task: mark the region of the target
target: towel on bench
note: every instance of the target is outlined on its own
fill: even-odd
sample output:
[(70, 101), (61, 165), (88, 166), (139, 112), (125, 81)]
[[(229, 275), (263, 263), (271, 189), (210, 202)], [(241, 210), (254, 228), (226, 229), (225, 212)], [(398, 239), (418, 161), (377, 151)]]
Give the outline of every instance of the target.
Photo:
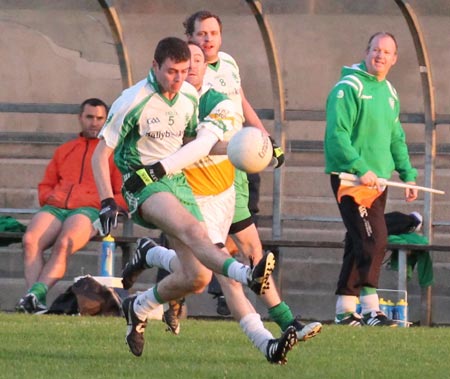
[[(434, 283), (434, 276), (431, 257), (429, 252), (425, 250), (413, 250), (407, 257), (407, 278), (411, 279), (414, 268), (417, 266), (418, 279), (419, 284), (422, 288), (430, 286)], [(388, 237), (388, 242), (392, 244), (409, 244), (428, 245), (429, 242), (427, 238), (416, 233), (406, 233), (408, 234), (390, 235)], [(391, 269), (398, 271), (398, 250), (392, 250), (389, 264)]]
[[(25, 232), (26, 228), (26, 226), (10, 216), (0, 216), (0, 232)], [(10, 239), (6, 238), (0, 240), (0, 246), (7, 246), (14, 242), (18, 242), (17, 241), (16, 239)]]

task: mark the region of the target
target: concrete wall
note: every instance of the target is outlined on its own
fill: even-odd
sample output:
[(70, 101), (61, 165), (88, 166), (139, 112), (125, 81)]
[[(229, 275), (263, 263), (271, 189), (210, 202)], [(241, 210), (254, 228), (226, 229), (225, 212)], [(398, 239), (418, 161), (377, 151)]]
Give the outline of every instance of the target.
[[(94, 1), (18, 1), (0, 0), (0, 78), (2, 83), (0, 102), (77, 103), (89, 96), (99, 96), (111, 103), (122, 90), (117, 56), (108, 23), (99, 4)], [(323, 110), (328, 91), (338, 78), (341, 67), (361, 60), (369, 35), (380, 30), (389, 30), (397, 36), (400, 47), (399, 61), (390, 78), (400, 93), (404, 112), (423, 112), (423, 104), (417, 60), (411, 36), (398, 7), (390, 0), (368, 1), (334, 1), (266, 0), (262, 3), (272, 27), (279, 54), (288, 109), (304, 109)], [(186, 16), (199, 9), (207, 8), (221, 15), (224, 24), (223, 49), (233, 55), (240, 65), (245, 90), (255, 108), (272, 108), (272, 92), (268, 66), (263, 44), (256, 22), (244, 0), (211, 1), (187, 0), (174, 2), (142, 0), (140, 1), (114, 1), (122, 24), (125, 43), (129, 53), (134, 80), (138, 80), (145, 76), (150, 66), (154, 47), (159, 39), (168, 35), (183, 36), (182, 23)], [(437, 0), (431, 5), (417, 0), (409, 2), (417, 12), (429, 51), (435, 85), (437, 113), (450, 113), (450, 83), (447, 79), (450, 75), (450, 7), (447, 1)], [(16, 130), (31, 131), (76, 129), (76, 125), (67, 125), (65, 118), (42, 116), (26, 117), (0, 113), (0, 130)], [(422, 135), (416, 131), (417, 139), (422, 139)]]

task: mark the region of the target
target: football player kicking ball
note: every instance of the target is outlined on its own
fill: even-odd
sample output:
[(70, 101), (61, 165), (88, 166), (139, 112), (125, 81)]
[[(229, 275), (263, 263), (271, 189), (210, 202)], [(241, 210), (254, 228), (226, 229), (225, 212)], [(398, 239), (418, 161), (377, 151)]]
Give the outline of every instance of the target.
[[(114, 153), (114, 161), (124, 177), (124, 197), (135, 222), (149, 228), (157, 228), (166, 233), (177, 253), (177, 263), (169, 276), (145, 292), (125, 299), (122, 305), (127, 324), (126, 341), (132, 353), (137, 356), (142, 355), (144, 344), (144, 333), (149, 313), (161, 304), (194, 293), (201, 292), (210, 282), (212, 270), (247, 285), (258, 294), (263, 292), (275, 264), (274, 254), (267, 254), (253, 267), (246, 266), (232, 258), (212, 243), (203, 224), (203, 219), (191, 189), (187, 184), (184, 174), (175, 168), (169, 169), (169, 161), (164, 167), (164, 159), (181, 149), (183, 136), (188, 128), (197, 128), (198, 94), (194, 87), (185, 82), (190, 64), (190, 51), (186, 42), (178, 38), (169, 37), (161, 40), (155, 49), (153, 65), (147, 78), (126, 90), (112, 105), (107, 121), (100, 134), (102, 139), (98, 144), (92, 159), (93, 172), (101, 201), (100, 219), (104, 233), (109, 234), (111, 227), (117, 226), (117, 219), (121, 211), (112, 197), (108, 159)], [(280, 352), (276, 343), (275, 354)]]
[[(225, 242), (233, 216), (235, 199), (234, 182), (234, 169), (226, 154), (220, 155), (210, 155), (187, 167), (184, 171), (203, 216), (210, 238), (215, 245), (228, 253), (225, 247)], [(186, 138), (198, 137), (161, 163), (166, 164), (171, 159), (171, 164), (188, 161), (206, 146), (209, 150), (214, 142), (227, 141), (241, 126), (234, 118), (235, 113), (233, 103), (224, 95), (202, 85), (206, 64), (204, 53), (198, 45), (190, 42), (191, 63), (186, 80), (198, 90), (200, 96), (199, 105), (199, 125), (195, 133), (187, 133)], [(217, 275), (228, 304), (230, 311), (252, 343), (264, 354), (270, 363), (286, 364), (286, 354), (290, 351), (297, 341), (296, 329), (292, 326), (287, 328), (279, 339), (274, 339), (273, 335), (264, 327), (261, 318), (245, 295), (241, 284), (222, 275)], [(163, 268), (170, 272), (179, 262), (173, 249), (164, 251), (162, 247), (156, 245), (149, 239), (141, 239), (133, 261), (126, 266), (123, 272), (124, 288), (129, 288), (143, 269), (152, 266)], [(179, 334), (179, 323), (177, 319), (168, 319), (165, 313), (166, 321), (174, 334)], [(223, 147), (215, 145), (219, 153), (223, 151)]]

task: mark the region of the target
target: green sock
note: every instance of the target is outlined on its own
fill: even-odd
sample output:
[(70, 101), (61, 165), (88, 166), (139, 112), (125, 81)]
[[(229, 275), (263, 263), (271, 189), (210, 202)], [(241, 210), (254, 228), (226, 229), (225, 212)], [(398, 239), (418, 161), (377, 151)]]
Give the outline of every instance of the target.
[(224, 263), (224, 264), (222, 268), (222, 275), (229, 277), (228, 270), (231, 264), (235, 262), (236, 260), (233, 258), (228, 258)]
[(294, 317), (290, 308), (283, 300), (281, 303), (273, 307), (268, 310), (269, 316), (283, 331), (287, 329), (287, 327), (291, 325), (294, 320)]
[(377, 294), (376, 288), (372, 287), (362, 287), (360, 291), (360, 296), (363, 296)]
[(379, 300), (376, 288), (372, 287), (362, 287), (360, 291), (360, 301), (362, 310), (361, 312), (363, 316), (367, 316), (369, 314), (373, 311), (379, 310)]
[(336, 314), (336, 318), (340, 321), (353, 314), (353, 312), (346, 312), (344, 313)]
[(28, 293), (33, 293), (41, 304), (46, 305), (46, 297), (48, 290), (48, 286), (45, 284), (41, 282), (35, 282), (29, 290)]
[(163, 304), (165, 303), (160, 296), (157, 289), (158, 285), (156, 284), (153, 288), (153, 293), (156, 300), (159, 304)]

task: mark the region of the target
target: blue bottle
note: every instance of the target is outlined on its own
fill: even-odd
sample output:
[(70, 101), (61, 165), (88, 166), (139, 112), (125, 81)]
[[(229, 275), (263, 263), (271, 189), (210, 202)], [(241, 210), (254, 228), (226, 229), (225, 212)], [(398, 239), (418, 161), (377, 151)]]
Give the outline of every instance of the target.
[(114, 261), (115, 243), (114, 238), (110, 235), (108, 235), (103, 238), (102, 246), (101, 261), (101, 265), (100, 276), (110, 277), (114, 276)]
[(396, 319), (397, 317), (396, 311), (396, 307), (393, 301), (391, 300), (387, 300), (387, 306), (388, 312), (386, 315), (391, 319)]
[(379, 301), (379, 307), (382, 312), (388, 317), (389, 317), (389, 312), (388, 303), (384, 298), (380, 298)]
[(409, 326), (408, 321), (408, 305), (405, 299), (401, 299), (401, 300), (397, 302), (396, 306), (397, 318), (399, 322), (399, 326), (402, 327), (407, 327)]
[(362, 308), (360, 303), (360, 299), (358, 298), (357, 297), (356, 304), (356, 312), (357, 314), (361, 314)]

